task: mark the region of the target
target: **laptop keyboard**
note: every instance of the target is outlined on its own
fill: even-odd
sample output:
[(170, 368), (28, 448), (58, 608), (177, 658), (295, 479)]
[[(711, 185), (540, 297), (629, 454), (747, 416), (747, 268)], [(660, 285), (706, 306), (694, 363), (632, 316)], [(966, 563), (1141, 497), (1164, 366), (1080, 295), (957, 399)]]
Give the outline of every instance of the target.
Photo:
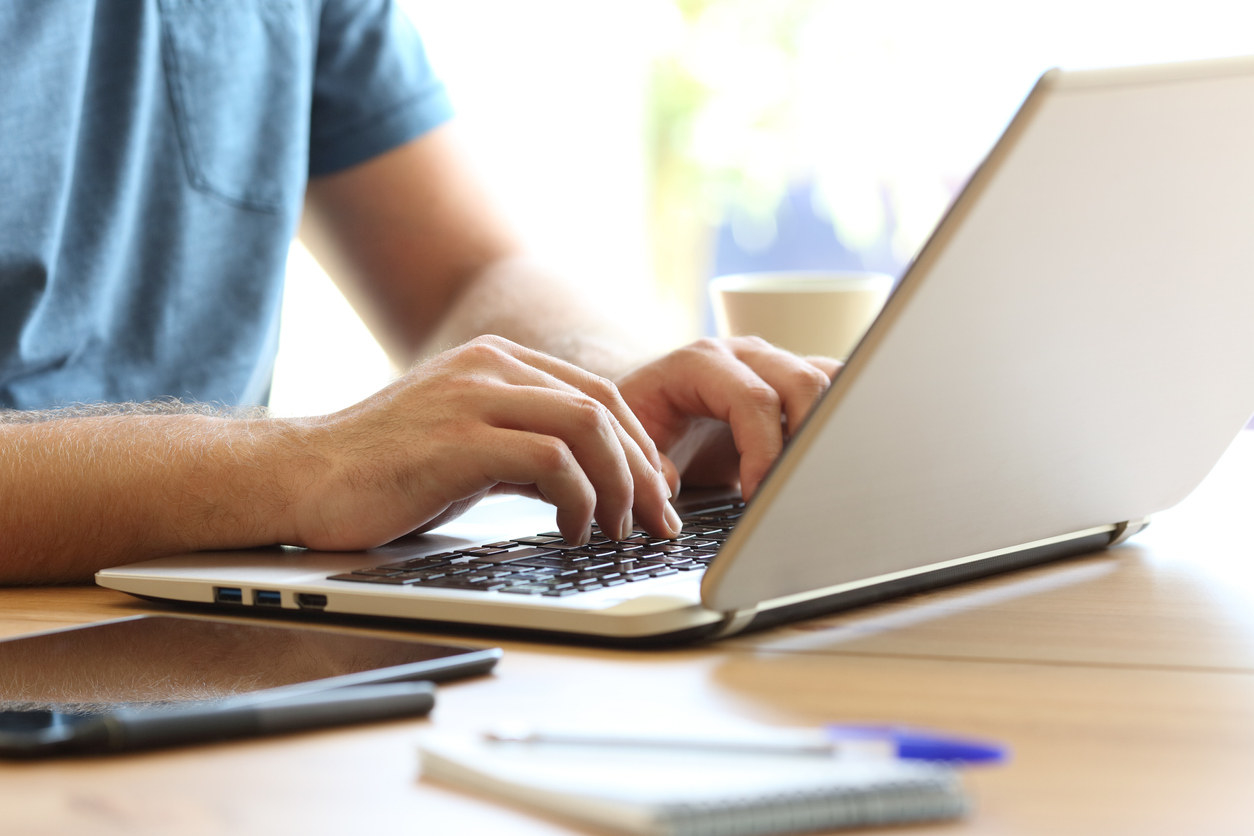
[(656, 539), (638, 530), (627, 540), (615, 541), (602, 535), (594, 524), (589, 544), (578, 546), (567, 544), (557, 531), (387, 563), (369, 568), (328, 576), (332, 580), (395, 585), (404, 585), (558, 597), (685, 572), (703, 572), (743, 512), (744, 504), (740, 502), (693, 510), (683, 515), (681, 534), (673, 539)]

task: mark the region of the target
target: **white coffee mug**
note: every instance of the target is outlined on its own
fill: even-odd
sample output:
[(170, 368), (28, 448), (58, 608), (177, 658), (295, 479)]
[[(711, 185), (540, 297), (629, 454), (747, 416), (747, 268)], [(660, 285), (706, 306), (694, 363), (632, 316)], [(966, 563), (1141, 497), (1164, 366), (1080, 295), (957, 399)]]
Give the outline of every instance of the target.
[(720, 276), (712, 280), (709, 287), (718, 333), (724, 336), (759, 336), (776, 345), (802, 355), (816, 355), (846, 359), (880, 311), (893, 287), (893, 277), (878, 273), (838, 271), (786, 271), (749, 273)]

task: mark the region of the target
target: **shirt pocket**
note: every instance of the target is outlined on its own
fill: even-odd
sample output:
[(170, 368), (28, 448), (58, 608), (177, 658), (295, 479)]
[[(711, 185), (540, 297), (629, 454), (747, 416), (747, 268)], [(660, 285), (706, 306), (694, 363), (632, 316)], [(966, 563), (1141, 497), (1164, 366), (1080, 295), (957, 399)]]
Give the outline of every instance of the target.
[(278, 213), (287, 205), (298, 206), (307, 173), (310, 81), (313, 60), (309, 18), (298, 0), (160, 0), (163, 63), (176, 130), (189, 180), (193, 187), (243, 209)]

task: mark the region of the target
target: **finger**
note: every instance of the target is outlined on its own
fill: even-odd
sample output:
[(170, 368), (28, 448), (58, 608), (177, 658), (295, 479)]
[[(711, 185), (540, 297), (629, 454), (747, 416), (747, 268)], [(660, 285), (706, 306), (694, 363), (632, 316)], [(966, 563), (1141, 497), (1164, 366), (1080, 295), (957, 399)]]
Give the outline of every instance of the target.
[(502, 385), (486, 392), (490, 400), (484, 407), (484, 419), (494, 426), (551, 436), (560, 439), (572, 453), (595, 491), (595, 518), (606, 536), (623, 539), (630, 537), (633, 524), (632, 510), (638, 482), (648, 484), (660, 478), (604, 405), (581, 393), (538, 386), (516, 386)]
[[(632, 493), (624, 502), (614, 481), (617, 470), (602, 471), (603, 462), (589, 461), (587, 469), (598, 489), (598, 521), (607, 537), (631, 537), (633, 522), (637, 521), (653, 535), (668, 537), (678, 533), (678, 518), (668, 500), (672, 492), (662, 467), (661, 455), (633, 411), (627, 405), (612, 382), (554, 358), (498, 338), (485, 338), (484, 345), (501, 353), (497, 360), (503, 378), (510, 383), (534, 387), (538, 390), (562, 391), (581, 400), (565, 403), (564, 420), (574, 420), (573, 432), (588, 431), (598, 416), (607, 415), (612, 419), (605, 423), (614, 430), (630, 470)], [(565, 434), (565, 424), (547, 424), (548, 430), (572, 442)], [(571, 443), (580, 456), (589, 451), (584, 445)], [(528, 410), (532, 423), (544, 417)], [(508, 412), (500, 417), (505, 425), (509, 419)]]
[(550, 435), (510, 429), (495, 429), (473, 451), (467, 466), (475, 467), (484, 482), (519, 486), (520, 493), (531, 493), (530, 486), (546, 501), (556, 507), (556, 526), (568, 543), (587, 543), (596, 503), (596, 491), (570, 449), (559, 439)]
[(769, 386), (777, 392), (782, 403), (789, 436), (795, 434), (803, 421), (830, 385), (831, 376), (817, 364), (760, 340), (734, 342), (731, 347), (734, 354), (740, 361), (748, 366)]
[(804, 357), (804, 360), (817, 368), (826, 375), (829, 381), (833, 381), (845, 364), (838, 359), (822, 356), (810, 355)]
[(660, 472), (662, 468), (661, 457), (654, 443), (635, 414), (622, 398), (613, 382), (550, 355), (495, 337), (483, 338), (529, 367), (538, 369), (569, 386), (594, 398), (606, 406), (638, 447), (654, 469)]
[(780, 395), (747, 365), (725, 355), (721, 356), (706, 356), (701, 364), (704, 368), (696, 367), (698, 409), (692, 412), (720, 420), (729, 425), (738, 456), (742, 495), (747, 499), (751, 497), (782, 449), (784, 441), (783, 407)]

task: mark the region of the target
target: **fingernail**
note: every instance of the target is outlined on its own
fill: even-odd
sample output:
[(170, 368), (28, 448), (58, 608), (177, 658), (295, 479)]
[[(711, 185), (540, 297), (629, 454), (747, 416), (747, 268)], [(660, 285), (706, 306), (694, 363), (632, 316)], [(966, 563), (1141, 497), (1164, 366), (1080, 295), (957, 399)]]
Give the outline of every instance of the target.
[(678, 535), (682, 528), (682, 522), (675, 508), (668, 502), (665, 507), (664, 512), (664, 517), (672, 535)]
[(620, 527), (620, 534), (617, 540), (625, 540), (630, 538), (633, 534), (634, 524), (632, 514), (629, 509), (624, 518)]
[(569, 537), (565, 538), (570, 545), (579, 546), (583, 546), (587, 545), (591, 538), (591, 531), (590, 527), (585, 527), (574, 537)]

